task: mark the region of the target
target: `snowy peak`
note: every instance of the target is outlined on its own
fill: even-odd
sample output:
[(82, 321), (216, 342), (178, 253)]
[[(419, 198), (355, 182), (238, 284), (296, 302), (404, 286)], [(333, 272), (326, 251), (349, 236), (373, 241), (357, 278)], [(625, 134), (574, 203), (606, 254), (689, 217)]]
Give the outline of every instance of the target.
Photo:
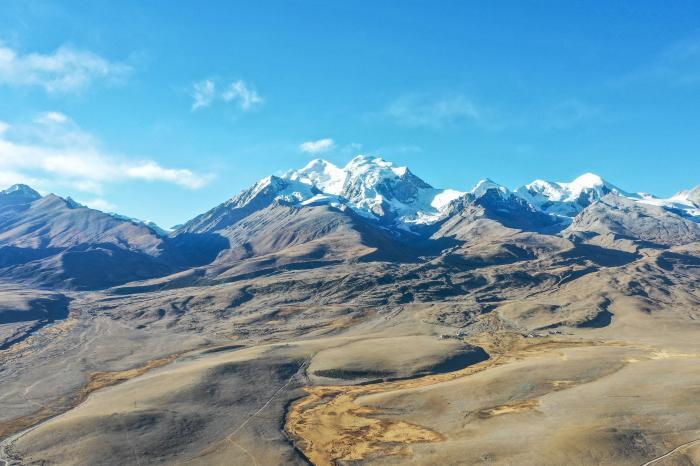
[(301, 204), (315, 197), (321, 193), (315, 186), (295, 180), (287, 179), (276, 176), (268, 176), (258, 181), (252, 186), (225, 202), (185, 223), (177, 231), (181, 233), (197, 233), (217, 231), (230, 227), (255, 211), (261, 210), (276, 202), (291, 204)]
[(418, 200), (420, 190), (433, 189), (430, 185), (411, 173), (406, 167), (397, 167), (381, 158), (370, 158), (363, 156), (358, 156), (349, 162), (344, 169), (346, 176), (344, 185), (340, 194), (352, 202), (360, 204), (372, 210), (384, 201), (391, 203), (412, 204)]
[(516, 193), (521, 197), (541, 211), (561, 217), (572, 219), (587, 207), (607, 195), (612, 194), (643, 204), (658, 206), (681, 216), (697, 221), (700, 217), (700, 186), (688, 191), (683, 191), (668, 199), (663, 199), (647, 194), (638, 194), (626, 192), (593, 173), (587, 173), (570, 182), (550, 182), (542, 180), (537, 180), (518, 189)]
[[(390, 183), (404, 182), (412, 184), (415, 188), (432, 189), (431, 186), (416, 176), (406, 167), (398, 167), (380, 157), (371, 157), (359, 155), (340, 168), (328, 161), (321, 159), (314, 159), (301, 169), (289, 171), (282, 178), (314, 186), (324, 193), (334, 195), (342, 195), (350, 199), (369, 191), (375, 191)], [(392, 196), (390, 191), (381, 194)], [(373, 197), (374, 193), (367, 194)]]
[(402, 176), (406, 173), (407, 169), (406, 167), (397, 167), (391, 162), (385, 160), (381, 157), (371, 157), (363, 155), (359, 155), (354, 158), (344, 167), (344, 172), (355, 175), (359, 175), (363, 173), (382, 173), (385, 175), (391, 172), (397, 176)]
[(569, 192), (571, 197), (580, 197), (581, 193), (591, 192), (595, 192), (599, 198), (611, 192), (620, 194), (624, 192), (597, 175), (592, 173), (585, 173), (569, 183), (560, 183), (560, 185)]
[(346, 176), (345, 171), (328, 161), (321, 159), (314, 159), (304, 167), (298, 170), (293, 170), (284, 175), (283, 178), (311, 185), (328, 194), (337, 195), (341, 193)]
[(275, 176), (269, 176), (258, 181), (250, 188), (242, 192), (225, 203), (228, 206), (236, 208), (242, 208), (252, 204), (264, 204), (265, 206), (276, 200), (292, 203), (296, 203), (301, 202), (314, 196), (320, 192), (313, 185)]
[(688, 203), (692, 204), (700, 209), (700, 184), (694, 188), (687, 190), (682, 191), (673, 196), (671, 199), (683, 203)]
[(538, 179), (518, 189), (518, 192), (528, 192), (533, 195), (538, 194), (543, 196), (552, 201), (574, 202), (580, 197), (581, 193), (594, 192), (600, 197), (611, 192), (623, 193), (620, 189), (608, 182), (598, 175), (591, 173), (586, 173), (569, 182), (552, 182)]
[(27, 185), (25, 184), (16, 184), (6, 189), (1, 191), (0, 190), (0, 194), (4, 195), (15, 194), (19, 194), (37, 199), (42, 196), (39, 193)]
[(344, 167), (346, 177), (341, 196), (346, 199), (354, 210), (361, 214), (375, 217), (384, 223), (398, 228), (410, 230), (412, 225), (434, 223), (447, 216), (449, 203), (465, 193), (450, 189), (436, 189), (414, 174), (406, 167), (400, 167), (379, 157), (357, 156)]
[(508, 228), (530, 231), (548, 232), (557, 231), (565, 225), (561, 220), (537, 209), (521, 197), (503, 186), (489, 179), (485, 179), (480, 181), (468, 192), (450, 203), (447, 223), (449, 229), (457, 224), (485, 219), (493, 220)]
[(538, 198), (545, 198), (550, 201), (562, 201), (566, 195), (566, 191), (564, 187), (562, 187), (560, 183), (556, 183), (538, 179), (517, 189), (516, 192), (526, 198), (533, 198), (533, 200)]
[(40, 194), (29, 186), (22, 184), (16, 184), (7, 189), (0, 191), (0, 206), (16, 205), (21, 205), (28, 204), (36, 200), (42, 198)]
[(360, 155), (350, 160), (342, 169), (323, 159), (314, 159), (303, 168), (286, 173), (282, 178), (311, 186), (321, 192), (311, 199), (303, 201), (303, 205), (312, 202), (327, 202), (347, 205), (360, 215), (377, 219), (392, 224), (429, 223), (438, 220), (448, 203), (464, 193), (453, 190), (437, 190), (411, 172), (407, 167), (397, 166), (383, 158)]
[(598, 175), (591, 173), (586, 173), (569, 182), (552, 182), (538, 179), (516, 190), (517, 194), (537, 208), (548, 213), (565, 217), (573, 217), (590, 204), (600, 199), (607, 194), (612, 193), (623, 195), (627, 194)]
[(414, 174), (406, 167), (396, 165), (380, 157), (359, 155), (342, 167), (322, 159), (314, 159), (301, 168), (289, 171), (281, 176), (268, 176), (219, 206), (185, 224), (179, 231), (214, 231), (230, 227), (253, 212), (265, 208), (275, 202), (298, 206), (327, 205), (343, 210), (348, 209), (359, 215), (377, 222), (384, 228), (420, 231), (419, 225), (434, 224), (469, 206), (484, 207), (490, 216), (503, 220), (509, 215), (520, 218), (516, 224), (535, 228), (535, 223), (548, 226), (569, 224), (585, 208), (609, 194), (630, 198), (635, 201), (658, 205), (693, 219), (700, 217), (700, 208), (696, 202), (700, 193), (700, 188), (680, 193), (672, 200), (661, 200), (653, 197), (627, 193), (596, 174), (586, 173), (569, 182), (554, 182), (538, 179), (513, 191), (489, 179), (480, 180), (469, 192), (435, 188)]
[(591, 188), (601, 187), (608, 184), (603, 178), (596, 174), (589, 172), (583, 174), (578, 177), (573, 181), (567, 184), (571, 187), (576, 188), (581, 190)]
[(685, 217), (700, 223), (700, 185), (692, 189), (682, 191), (667, 199), (661, 198), (646, 194), (637, 199), (637, 202), (644, 204), (659, 206), (680, 216)]
[(481, 197), (489, 191), (493, 190), (497, 191), (500, 195), (505, 196), (509, 195), (510, 191), (505, 187), (495, 182), (490, 179), (486, 178), (479, 181), (469, 192), (476, 198)]

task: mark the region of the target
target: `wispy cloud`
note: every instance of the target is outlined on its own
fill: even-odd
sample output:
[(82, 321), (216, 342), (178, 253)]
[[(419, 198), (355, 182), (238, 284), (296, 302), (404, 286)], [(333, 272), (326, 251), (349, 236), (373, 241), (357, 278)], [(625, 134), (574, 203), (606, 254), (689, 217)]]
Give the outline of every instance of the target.
[(131, 66), (124, 63), (111, 61), (90, 51), (77, 49), (69, 45), (64, 45), (47, 54), (33, 52), (24, 54), (0, 41), (0, 83), (17, 87), (39, 87), (50, 93), (69, 93), (82, 91), (97, 81), (116, 82), (123, 80), (132, 70)]
[(588, 121), (595, 120), (602, 116), (602, 112), (600, 108), (578, 99), (570, 98), (556, 103), (545, 109), (540, 119), (541, 124), (544, 129), (568, 129)]
[(471, 100), (462, 95), (457, 95), (449, 97), (434, 98), (429, 96), (408, 95), (401, 97), (389, 104), (384, 113), (400, 125), (412, 127), (442, 127), (462, 122), (468, 122), (477, 123), (483, 120), (483, 114)]
[(602, 108), (577, 98), (564, 98), (548, 102), (536, 102), (525, 108), (513, 108), (495, 103), (479, 104), (461, 94), (454, 94), (449, 97), (438, 97), (426, 95), (411, 94), (399, 98), (390, 103), (381, 114), (399, 125), (411, 128), (421, 127), (439, 129), (454, 127), (471, 126), (490, 131), (499, 131), (513, 129), (527, 129), (535, 131), (543, 131), (568, 129), (587, 122), (604, 121)]
[(201, 108), (205, 108), (211, 105), (215, 97), (215, 84), (210, 78), (202, 81), (194, 83), (192, 86), (192, 90), (191, 95), (193, 99), (192, 110), (196, 110)]
[(188, 169), (176, 169), (163, 167), (156, 162), (147, 160), (129, 164), (128, 166), (124, 166), (126, 174), (128, 178), (150, 181), (161, 181), (168, 182), (192, 189), (197, 189), (202, 187), (209, 181), (209, 177), (204, 177), (195, 173)]
[(325, 138), (314, 141), (307, 141), (299, 145), (299, 149), (303, 152), (313, 154), (321, 153), (326, 152), (332, 149), (335, 144), (333, 139), (329, 138)]
[(193, 99), (192, 108), (193, 111), (209, 107), (215, 102), (219, 101), (237, 106), (242, 111), (249, 111), (255, 109), (263, 103), (263, 99), (251, 84), (248, 84), (242, 80), (238, 80), (225, 85), (221, 91), (221, 87), (214, 78), (209, 78), (192, 84), (190, 94)]
[(262, 99), (254, 89), (250, 88), (247, 84), (240, 80), (230, 83), (226, 90), (222, 95), (223, 100), (228, 103), (236, 103), (242, 110), (247, 111), (262, 103)]
[(40, 115), (36, 118), (36, 122), (44, 124), (57, 123), (61, 124), (68, 122), (68, 117), (62, 113), (53, 111), (49, 112), (46, 112)]
[(24, 173), (4, 169), (0, 171), (0, 190), (5, 189), (15, 184), (25, 184), (31, 186), (39, 187), (47, 181), (45, 180), (30, 176)]
[(644, 66), (614, 82), (615, 84), (622, 85), (633, 83), (664, 83), (675, 86), (694, 85), (700, 84), (700, 37), (694, 36), (673, 43)]
[(197, 189), (203, 186), (211, 179), (210, 175), (196, 173), (186, 168), (165, 167), (153, 160), (129, 157), (104, 151), (98, 139), (83, 130), (67, 116), (57, 112), (49, 112), (40, 115), (31, 122), (13, 125), (4, 122), (5, 128), (0, 135), (0, 183), (5, 184), (24, 182), (42, 187), (64, 186), (100, 195), (107, 185), (135, 180), (170, 183), (188, 189)]
[(77, 201), (80, 203), (87, 206), (87, 207), (105, 212), (113, 212), (117, 210), (118, 206), (102, 198), (96, 198), (91, 200), (85, 201)]
[(650, 77), (655, 77), (663, 79), (674, 85), (700, 84), (700, 38), (696, 37), (695, 38), (683, 40), (675, 43), (661, 55), (654, 65), (653, 64), (648, 73)]

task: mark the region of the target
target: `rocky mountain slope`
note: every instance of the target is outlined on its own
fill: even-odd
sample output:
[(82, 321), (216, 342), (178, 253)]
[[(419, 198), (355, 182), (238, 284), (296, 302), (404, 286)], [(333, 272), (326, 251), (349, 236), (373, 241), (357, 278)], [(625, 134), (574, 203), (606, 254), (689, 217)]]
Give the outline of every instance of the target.
[[(358, 156), (341, 168), (319, 158), (282, 176), (268, 176), (225, 202), (185, 223), (173, 232), (115, 214), (108, 215), (51, 194), (43, 197), (28, 186), (18, 185), (0, 192), (0, 276), (16, 281), (77, 289), (98, 289), (138, 280), (177, 275), (163, 282), (191, 283), (187, 277), (203, 280), (229, 280), (238, 275), (262, 273), (282, 267), (311, 267), (329, 262), (378, 259), (404, 261), (438, 255), (461, 242), (469, 243), (487, 218), (500, 228), (596, 242), (592, 237), (610, 233), (631, 241), (653, 241), (670, 246), (695, 241), (700, 219), (696, 187), (665, 200), (644, 194), (630, 194), (593, 174), (584, 174), (568, 184), (537, 180), (513, 191), (486, 179), (467, 191), (434, 188), (404, 167), (398, 167), (383, 159)], [(199, 267), (192, 273), (181, 274), (192, 267)]]
[(321, 159), (281, 176), (270, 176), (169, 233), (139, 221), (90, 209), (69, 200), (16, 185), (0, 195), (0, 464), (404, 464), (643, 464), (660, 459), (676, 465), (699, 462), (700, 411), (696, 400), (700, 354), (700, 232), (697, 187), (667, 199), (627, 192), (590, 173), (568, 183), (536, 181), (514, 191), (487, 179), (464, 191), (434, 188), (408, 170), (377, 158), (358, 157), (342, 168)]
[(220, 250), (226, 242), (222, 239), (210, 238), (203, 252), (194, 250), (199, 238), (182, 235), (176, 240), (164, 237), (159, 231), (142, 223), (122, 218), (82, 206), (69, 198), (65, 199), (53, 194), (42, 196), (27, 186), (18, 185), (0, 192), (0, 278), (40, 286), (81, 289), (103, 288), (133, 280), (144, 279), (169, 274), (185, 267), (212, 260), (212, 248)]

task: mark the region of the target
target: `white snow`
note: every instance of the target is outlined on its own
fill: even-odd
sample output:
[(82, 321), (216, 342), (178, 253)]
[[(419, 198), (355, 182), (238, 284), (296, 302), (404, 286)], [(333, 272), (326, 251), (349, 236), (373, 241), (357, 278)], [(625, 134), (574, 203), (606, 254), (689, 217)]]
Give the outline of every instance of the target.
[(586, 189), (599, 189), (608, 184), (600, 176), (589, 172), (582, 175), (578, 177), (570, 183), (560, 183), (561, 186), (566, 186), (571, 193), (579, 193)]
[(657, 206), (682, 212), (686, 216), (693, 218), (693, 220), (700, 221), (700, 206), (696, 205), (689, 197), (691, 191), (682, 191), (669, 198), (657, 198), (651, 195), (645, 195), (636, 201), (645, 204)]
[(342, 190), (346, 175), (344, 170), (325, 160), (319, 159), (314, 159), (301, 169), (288, 172), (284, 177), (296, 181), (315, 186), (322, 191), (329, 194), (339, 195)]
[[(360, 155), (350, 160), (342, 169), (324, 159), (315, 159), (300, 169), (287, 172), (283, 178), (313, 186), (323, 193), (303, 200), (302, 205), (316, 204), (325, 202), (335, 206), (346, 205), (362, 216), (374, 218), (382, 217), (390, 214), (398, 218), (398, 224), (426, 224), (433, 223), (444, 217), (445, 210), (451, 201), (463, 195), (463, 192), (451, 189), (435, 189), (419, 182), (409, 176), (409, 170), (405, 167), (398, 167), (382, 158)], [(413, 191), (414, 195), (399, 199), (399, 194), (390, 192), (395, 186), (402, 194)]]
[(582, 197), (591, 201), (596, 201), (609, 192), (624, 196), (637, 197), (625, 192), (608, 182), (598, 175), (591, 173), (586, 173), (569, 182), (552, 182), (538, 179), (517, 189), (515, 193), (541, 211), (562, 217), (575, 217), (586, 205), (580, 202)]
[(516, 192), (526, 198), (531, 197), (535, 202), (542, 203), (542, 199), (535, 199), (541, 195), (546, 201), (561, 202), (575, 202), (583, 192), (594, 192), (601, 198), (605, 190), (616, 193), (623, 193), (623, 191), (606, 181), (598, 175), (591, 173), (586, 173), (569, 182), (551, 182), (539, 179), (516, 190)]
[(30, 187), (24, 184), (15, 184), (4, 190), (0, 190), (0, 194), (9, 194), (17, 192), (20, 192), (27, 195), (40, 197), (39, 193)]
[(507, 195), (510, 191), (505, 187), (498, 184), (487, 178), (479, 181), (469, 192), (478, 198), (482, 196), (489, 190), (494, 189), (499, 191), (503, 195)]
[[(245, 197), (245, 203), (272, 183), (280, 184), (272, 189), (274, 198), (306, 206), (324, 204), (343, 209), (349, 208), (361, 216), (377, 219), (390, 219), (394, 227), (410, 231), (412, 225), (436, 223), (446, 217), (450, 203), (467, 193), (453, 189), (438, 189), (431, 187), (411, 173), (406, 167), (398, 167), (382, 158), (358, 155), (341, 168), (324, 159), (314, 159), (301, 169), (288, 171), (282, 178), (268, 177), (257, 182)], [(512, 192), (539, 210), (569, 221), (591, 202), (595, 202), (608, 193), (624, 196), (637, 201), (683, 212), (686, 216), (700, 220), (700, 208), (689, 199), (690, 191), (682, 192), (669, 199), (661, 199), (645, 194), (634, 194), (625, 192), (593, 173), (586, 173), (569, 182), (552, 182), (538, 179)], [(512, 194), (509, 189), (489, 179), (485, 179), (478, 182), (469, 192), (478, 198), (491, 189), (496, 189), (504, 196)]]
[(457, 199), (466, 193), (452, 189), (439, 190), (439, 191), (433, 198), (430, 206), (440, 211), (441, 211), (448, 207), (448, 206), (453, 200)]

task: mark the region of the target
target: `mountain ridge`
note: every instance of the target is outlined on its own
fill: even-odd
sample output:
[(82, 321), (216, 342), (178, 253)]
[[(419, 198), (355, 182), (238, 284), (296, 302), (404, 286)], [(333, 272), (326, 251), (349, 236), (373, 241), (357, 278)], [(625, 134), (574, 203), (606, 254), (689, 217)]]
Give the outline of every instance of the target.
[[(469, 190), (463, 191), (433, 187), (414, 174), (406, 167), (396, 166), (380, 157), (369, 157), (360, 155), (354, 158), (341, 168), (324, 159), (314, 159), (300, 169), (288, 171), (279, 178), (296, 184), (291, 197), (289, 192), (271, 195), (273, 199), (304, 204), (313, 203), (317, 204), (324, 203), (337, 207), (344, 206), (352, 209), (360, 215), (380, 221), (383, 225), (408, 231), (437, 223), (445, 219), (448, 214), (449, 204), (468, 194), (478, 197), (490, 189), (496, 189), (513, 194), (541, 213), (556, 217), (562, 222), (569, 222), (585, 208), (610, 193), (648, 204), (654, 204), (692, 219), (700, 216), (700, 205), (692, 201), (700, 202), (700, 186), (680, 193), (668, 199), (660, 198), (651, 195), (630, 193), (619, 188), (596, 174), (586, 173), (569, 182), (554, 182), (537, 180), (512, 190), (489, 179), (482, 180)], [(260, 181), (224, 203), (240, 203), (239, 197), (269, 178)]]
[[(249, 274), (269, 273), (281, 267), (314, 267), (342, 260), (421, 261), (455, 247), (459, 254), (475, 254), (474, 243), (492, 244), (480, 254), (490, 255), (493, 244), (481, 236), (510, 237), (512, 231), (547, 237), (572, 238), (579, 242), (630, 249), (621, 239), (637, 244), (652, 243), (666, 247), (697, 241), (700, 210), (697, 197), (700, 187), (681, 192), (666, 200), (649, 195), (628, 193), (599, 176), (587, 173), (566, 184), (538, 180), (513, 190), (486, 178), (467, 191), (435, 188), (408, 170), (378, 157), (357, 156), (341, 168), (324, 159), (315, 159), (300, 169), (266, 177), (222, 203), (168, 232), (156, 225), (113, 213), (107, 214), (53, 194), (42, 196), (27, 185), (17, 185), (0, 192), (0, 250), (5, 254), (0, 264), (0, 277), (58, 287), (101, 288), (122, 285), (129, 282), (175, 276), (192, 267), (200, 267), (195, 279), (215, 282)], [(98, 267), (93, 277), (80, 271)]]

